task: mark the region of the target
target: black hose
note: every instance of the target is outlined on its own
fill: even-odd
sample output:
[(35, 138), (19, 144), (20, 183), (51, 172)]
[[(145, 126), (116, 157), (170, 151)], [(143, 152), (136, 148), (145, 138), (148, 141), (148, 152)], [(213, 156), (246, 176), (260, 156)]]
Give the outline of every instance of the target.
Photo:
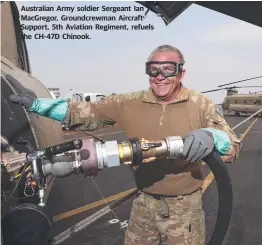
[(217, 183), (218, 194), (219, 198), (218, 212), (215, 227), (211, 237), (207, 245), (221, 245), (226, 235), (229, 225), (232, 213), (233, 199), (233, 191), (230, 176), (228, 171), (224, 163), (219, 154), (214, 150), (210, 155), (203, 159), (209, 167), (212, 172)]

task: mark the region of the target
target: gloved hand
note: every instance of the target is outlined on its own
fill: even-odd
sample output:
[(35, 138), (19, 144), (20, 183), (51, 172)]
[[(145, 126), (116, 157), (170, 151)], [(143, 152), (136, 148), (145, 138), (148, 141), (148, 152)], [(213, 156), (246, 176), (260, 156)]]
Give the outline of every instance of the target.
[(32, 106), (35, 99), (32, 95), (32, 93), (30, 92), (25, 92), (22, 96), (21, 94), (15, 95), (10, 95), (10, 97), (9, 97), (11, 101), (17, 104), (24, 106), (27, 111), (31, 111)]
[(37, 97), (34, 92), (22, 86), (16, 79), (11, 76), (7, 75), (6, 78), (10, 83), (12, 85), (16, 88), (17, 94), (18, 95), (10, 95), (10, 100), (15, 103), (24, 106), (26, 110), (52, 119), (57, 120), (61, 122), (63, 121), (68, 110), (68, 104), (67, 99), (59, 98), (60, 99), (46, 98), (37, 98)]
[(212, 133), (207, 131), (203, 129), (197, 129), (192, 131), (191, 131), (189, 135), (185, 138), (184, 142), (183, 157), (184, 155), (186, 161), (194, 162), (198, 162), (200, 161), (207, 156), (212, 152), (215, 145)]
[(15, 88), (16, 88), (17, 94), (18, 95), (10, 95), (10, 97), (9, 97), (11, 101), (17, 104), (24, 106), (26, 110), (30, 111), (33, 103), (36, 98), (37, 98), (36, 94), (32, 91), (28, 89), (23, 86), (13, 77), (9, 75), (7, 75), (6, 78), (9, 83)]

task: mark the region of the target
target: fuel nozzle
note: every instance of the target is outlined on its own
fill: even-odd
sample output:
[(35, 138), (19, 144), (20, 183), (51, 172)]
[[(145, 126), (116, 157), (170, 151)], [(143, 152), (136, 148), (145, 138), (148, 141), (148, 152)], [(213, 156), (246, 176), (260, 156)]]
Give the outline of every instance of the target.
[[(149, 141), (145, 139), (130, 138), (126, 141), (119, 143), (116, 140), (103, 142), (97, 141), (93, 138), (89, 138), (83, 139), (81, 149), (77, 150), (78, 154), (73, 159), (53, 164), (46, 165), (44, 171), (47, 175), (51, 173), (56, 175), (60, 172), (73, 173), (81, 173), (85, 176), (96, 176), (98, 172), (106, 168), (116, 167), (122, 164), (135, 166), (139, 166), (140, 164), (153, 161), (158, 158), (164, 158), (171, 159), (181, 156), (183, 149), (183, 141), (181, 137), (176, 136), (172, 137), (167, 137), (159, 141)], [(66, 169), (67, 167), (68, 171), (61, 171)], [(60, 174), (60, 176), (65, 176), (65, 174)], [(69, 162), (66, 165), (65, 162)], [(78, 160), (79, 155), (80, 159)]]
[(150, 141), (143, 139), (139, 140), (138, 138), (131, 138), (127, 141), (118, 144), (118, 147), (120, 162), (124, 164), (140, 165), (142, 163), (146, 162), (150, 162), (158, 158), (162, 158), (164, 157), (170, 159), (176, 158), (182, 155), (183, 149), (183, 139), (178, 136), (170, 136), (172, 137), (167, 137), (160, 141)]
[(146, 162), (150, 162), (158, 158), (163, 158), (172, 159), (181, 156), (183, 149), (183, 139), (178, 136), (170, 136), (172, 137), (167, 137), (160, 141), (149, 141), (142, 138), (140, 141), (138, 138), (130, 138), (126, 141), (119, 143), (116, 141), (107, 141), (103, 143), (97, 142), (93, 139), (83, 139), (83, 145), (81, 151), (88, 149), (91, 155), (86, 159), (82, 159), (82, 166), (83, 172), (85, 176), (89, 176), (96, 175), (99, 170), (103, 170), (104, 167), (107, 168), (119, 166), (121, 164), (137, 166), (141, 164)]

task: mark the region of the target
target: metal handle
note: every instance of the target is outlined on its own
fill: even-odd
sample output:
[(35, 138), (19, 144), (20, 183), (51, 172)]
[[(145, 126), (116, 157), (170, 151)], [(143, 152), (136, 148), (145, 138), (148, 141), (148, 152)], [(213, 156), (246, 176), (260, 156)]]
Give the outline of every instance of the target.
[(46, 148), (45, 149), (44, 151), (46, 156), (51, 156), (63, 153), (69, 151), (77, 149), (80, 149), (82, 146), (82, 140), (78, 139), (76, 139), (74, 140), (60, 144)]

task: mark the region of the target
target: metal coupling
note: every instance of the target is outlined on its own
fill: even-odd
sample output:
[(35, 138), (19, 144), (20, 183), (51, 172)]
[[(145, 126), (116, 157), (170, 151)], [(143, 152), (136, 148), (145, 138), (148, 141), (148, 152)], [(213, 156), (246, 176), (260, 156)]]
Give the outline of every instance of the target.
[(97, 155), (98, 159), (98, 167), (99, 169), (103, 169), (104, 167), (108, 168), (113, 167), (120, 166), (120, 163), (119, 154), (117, 141), (107, 141), (104, 143), (96, 142)]
[(167, 145), (168, 154), (167, 159), (171, 159), (176, 158), (181, 156), (183, 152), (184, 143), (182, 137), (178, 136), (172, 136), (164, 138), (164, 139)]

